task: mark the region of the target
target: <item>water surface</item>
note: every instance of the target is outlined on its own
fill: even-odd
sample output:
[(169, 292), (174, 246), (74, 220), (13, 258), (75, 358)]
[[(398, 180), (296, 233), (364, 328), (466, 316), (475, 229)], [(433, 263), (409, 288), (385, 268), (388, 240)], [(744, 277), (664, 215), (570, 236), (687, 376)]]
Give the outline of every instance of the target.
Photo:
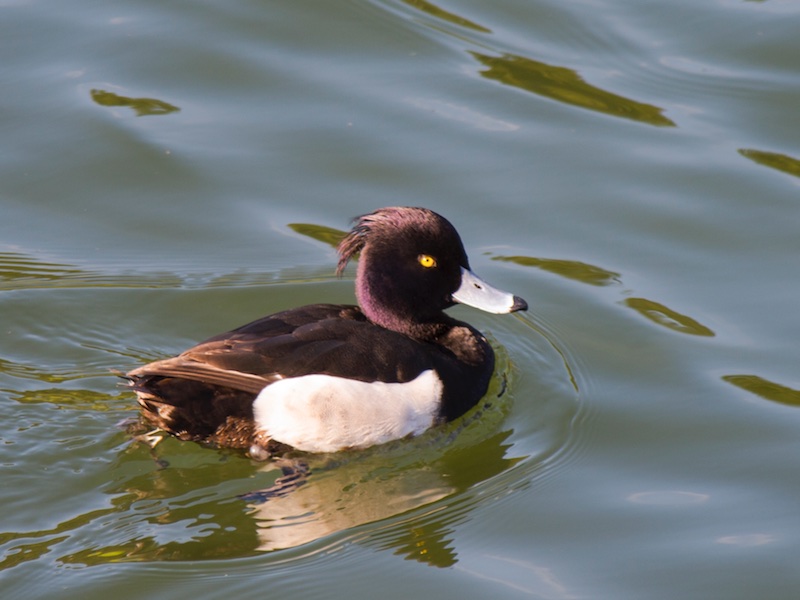
[[(694, 2), (502, 0), (498, 2), (355, 1), (346, 3), (249, 0), (234, 2), (12, 1), (0, 2), (0, 51), (4, 57), (0, 160), (0, 465), (0, 585), (6, 598), (293, 596), (308, 598), (411, 598), (788, 598), (800, 591), (796, 562), (800, 455), (798, 212), (800, 69), (799, 7), (789, 0)], [(332, 243), (357, 214), (393, 204), (425, 205), (446, 215), (460, 229), (476, 272), (529, 301), (528, 314), (500, 317), (457, 306), (452, 312), (488, 333), (501, 359), (486, 402), (462, 421), (412, 440), (358, 453), (313, 457), (308, 484), (266, 503), (255, 493), (276, 484), (281, 465), (256, 463), (239, 454), (166, 439), (153, 448), (128, 430), (136, 403), (112, 373), (181, 351), (192, 343), (274, 311), (309, 302), (353, 302), (352, 269), (337, 281)]]

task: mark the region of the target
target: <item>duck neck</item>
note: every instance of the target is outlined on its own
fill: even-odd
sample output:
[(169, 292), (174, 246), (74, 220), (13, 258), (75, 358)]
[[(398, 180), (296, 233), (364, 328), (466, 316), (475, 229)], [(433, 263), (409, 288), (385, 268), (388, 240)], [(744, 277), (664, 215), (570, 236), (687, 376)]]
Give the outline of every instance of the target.
[[(426, 341), (433, 341), (443, 335), (451, 326), (453, 320), (442, 311), (426, 315), (421, 320), (419, 312), (405, 301), (403, 295), (392, 290), (385, 279), (378, 281), (371, 281), (369, 276), (365, 274), (357, 279), (356, 294), (360, 308), (366, 317), (372, 322), (387, 329), (406, 335), (415, 339)], [(375, 276), (381, 278), (379, 274)]]

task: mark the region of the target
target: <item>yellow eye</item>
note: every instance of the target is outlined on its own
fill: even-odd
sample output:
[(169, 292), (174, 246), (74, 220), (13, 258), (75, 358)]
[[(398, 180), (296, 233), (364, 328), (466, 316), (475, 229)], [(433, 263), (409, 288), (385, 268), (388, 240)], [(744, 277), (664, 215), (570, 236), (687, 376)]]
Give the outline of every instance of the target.
[(420, 265), (426, 268), (432, 268), (437, 265), (436, 261), (432, 256), (424, 254), (418, 255), (418, 261)]

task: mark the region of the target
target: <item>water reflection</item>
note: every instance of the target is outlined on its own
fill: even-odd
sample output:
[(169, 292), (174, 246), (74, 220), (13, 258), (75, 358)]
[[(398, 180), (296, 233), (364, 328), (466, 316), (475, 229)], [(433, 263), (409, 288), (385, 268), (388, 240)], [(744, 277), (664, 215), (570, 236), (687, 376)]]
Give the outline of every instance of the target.
[[(250, 513), (258, 525), (259, 551), (270, 551), (297, 547), (340, 531), (403, 514), (420, 507), (434, 503), (456, 492), (439, 471), (418, 468), (405, 472), (402, 477), (387, 477), (386, 464), (364, 465), (357, 461), (350, 465), (343, 465), (309, 477), (309, 483), (293, 490), (289, 493), (252, 504)], [(436, 546), (447, 547), (446, 542)]]
[(162, 115), (180, 111), (179, 107), (170, 104), (161, 100), (143, 97), (137, 98), (127, 97), (103, 90), (93, 89), (90, 93), (93, 101), (102, 106), (115, 107), (123, 106), (132, 108), (136, 112), (136, 116)]
[[(311, 457), (311, 473), (304, 485), (264, 501), (249, 501), (259, 495), (247, 492), (255, 486), (270, 487), (280, 473), (275, 463), (256, 464), (237, 454), (207, 450), (168, 439), (169, 449), (153, 460), (144, 444), (131, 445), (120, 457), (115, 471), (125, 476), (105, 492), (112, 496), (111, 508), (87, 514), (77, 525), (97, 532), (80, 536), (93, 542), (59, 558), (64, 563), (87, 565), (146, 560), (198, 560), (240, 557), (297, 548), (345, 532), (351, 540), (434, 566), (450, 566), (458, 560), (452, 534), (454, 526), (468, 517), (462, 493), (521, 462), (522, 458), (508, 458), (510, 432), (502, 432), (471, 446), (451, 448), (440, 455), (442, 436), (429, 436), (409, 451), (408, 442), (377, 449), (373, 452), (336, 455), (328, 459)], [(18, 535), (30, 538), (47, 538), (48, 549), (67, 538), (49, 539), (55, 533), (70, 533), (66, 523), (55, 530)], [(113, 512), (114, 530), (101, 527)], [(319, 551), (311, 545), (303, 554)], [(365, 524), (375, 524), (368, 530), (358, 529)], [(424, 515), (417, 512), (428, 506)]]
[[(492, 260), (510, 262), (522, 266), (539, 268), (569, 279), (596, 286), (604, 286), (621, 283), (621, 274), (593, 265), (577, 261), (557, 259), (548, 259), (526, 256), (494, 256)], [(709, 328), (689, 316), (680, 313), (660, 303), (643, 298), (632, 297), (625, 300), (623, 304), (639, 313), (650, 321), (674, 331), (685, 334), (706, 337), (714, 337), (715, 333)]]
[(6, 287), (6, 282), (15, 283), (19, 281), (49, 283), (82, 275), (83, 273), (80, 269), (65, 264), (49, 262), (45, 262), (18, 252), (0, 252), (0, 285)]
[(624, 301), (625, 305), (633, 309), (651, 321), (674, 331), (686, 334), (699, 336), (712, 337), (715, 335), (713, 331), (692, 318), (677, 312), (659, 303), (642, 298), (629, 298)]
[[(252, 486), (253, 469), (249, 462), (238, 456), (203, 450), (195, 446), (167, 443), (169, 450), (153, 455), (145, 444), (136, 444), (127, 448), (119, 457), (114, 467), (117, 481), (103, 490), (110, 498), (110, 506), (95, 516), (94, 521), (79, 523), (88, 542), (59, 557), (61, 563), (90, 565), (147, 560), (200, 560), (253, 554), (258, 541), (251, 521), (243, 511), (243, 502), (236, 497), (236, 490), (242, 491), (242, 485), (249, 480)], [(112, 530), (102, 528), (102, 521), (115, 523)]]
[(424, 12), (434, 17), (462, 27), (468, 28), (483, 33), (490, 33), (492, 31), (465, 18), (445, 10), (431, 3), (424, 0), (402, 0), (405, 4)]
[(145, 276), (115, 275), (84, 269), (80, 267), (63, 263), (47, 261), (19, 252), (0, 252), (0, 290), (12, 290), (45, 288), (106, 287), (124, 287), (150, 283), (156, 285), (155, 281), (160, 280), (159, 286), (173, 286), (181, 282), (176, 275), (157, 274), (149, 273)]
[(155, 271), (112, 273), (87, 269), (78, 266), (42, 260), (20, 252), (0, 252), (0, 291), (6, 290), (72, 288), (198, 288), (244, 286), (257, 286), (274, 283), (280, 278), (273, 273), (263, 273), (243, 271), (228, 273), (215, 273), (193, 272), (180, 274), (166, 271), (162, 272)]
[[(62, 388), (49, 388), (14, 392), (8, 391), (10, 399), (21, 404), (56, 404), (59, 408), (64, 409), (96, 411), (103, 411), (118, 410), (116, 403), (112, 402), (108, 394), (87, 390), (74, 390)], [(65, 375), (48, 379), (50, 380), (70, 381), (77, 378)], [(0, 372), (7, 372), (13, 376), (17, 374), (0, 368)], [(36, 378), (48, 381), (44, 376), (40, 375)], [(0, 361), (1, 368), (4, 361)]]
[[(633, 120), (655, 126), (676, 126), (672, 120), (663, 115), (662, 108), (618, 95), (587, 83), (576, 71), (565, 67), (551, 65), (522, 56), (509, 53), (493, 56), (471, 50), (470, 55), (487, 68), (480, 73), (486, 78), (564, 103), (622, 118)], [(402, 0), (408, 5), (441, 20), (482, 33), (493, 33), (489, 29), (423, 0)]]
[(291, 223), (286, 225), (295, 232), (324, 243), (336, 248), (341, 240), (346, 234), (346, 232), (330, 227), (320, 225), (304, 223)]
[(740, 149), (738, 153), (758, 164), (769, 167), (796, 177), (800, 177), (800, 160), (789, 155), (752, 149)]
[(485, 555), (479, 563), (470, 567), (459, 569), (466, 575), (476, 579), (490, 582), (494, 585), (513, 593), (513, 597), (518, 597), (520, 593), (537, 598), (548, 599), (576, 600), (585, 596), (571, 592), (567, 583), (558, 576), (553, 568), (529, 560), (497, 555)]
[(764, 399), (786, 405), (800, 407), (800, 391), (768, 380), (756, 375), (737, 374), (739, 375), (727, 375), (722, 377), (723, 380)]
[(500, 56), (491, 56), (475, 52), (469, 53), (488, 69), (481, 72), (482, 76), (529, 92), (583, 108), (656, 126), (675, 126), (674, 122), (662, 114), (663, 109), (614, 94), (592, 85), (583, 80), (577, 72), (568, 68), (550, 65), (528, 58), (512, 54), (504, 54)]
[(522, 266), (535, 267), (561, 276), (569, 279), (592, 285), (603, 286), (620, 283), (620, 274), (593, 265), (578, 261), (540, 258), (525, 256), (495, 256), (492, 260), (511, 262)]
[[(251, 505), (250, 514), (258, 526), (259, 550), (268, 551), (297, 547), (338, 532), (351, 531), (364, 524), (384, 522), (362, 540), (365, 544), (434, 566), (450, 566), (458, 560), (451, 535), (455, 524), (466, 518), (463, 510), (456, 510), (446, 501), (508, 469), (520, 460), (507, 457), (509, 431), (502, 432), (467, 449), (449, 451), (430, 462), (420, 461), (418, 452), (410, 453), (399, 445), (333, 464), (309, 479), (308, 483), (283, 496)], [(428, 506), (426, 514), (421, 517), (414, 512)]]

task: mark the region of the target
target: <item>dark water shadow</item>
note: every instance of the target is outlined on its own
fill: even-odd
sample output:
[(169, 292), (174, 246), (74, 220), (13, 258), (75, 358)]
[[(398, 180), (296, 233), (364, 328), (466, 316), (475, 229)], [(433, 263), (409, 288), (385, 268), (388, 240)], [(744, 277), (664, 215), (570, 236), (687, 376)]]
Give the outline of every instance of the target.
[(632, 120), (649, 125), (674, 127), (675, 123), (663, 115), (663, 109), (609, 92), (586, 82), (576, 71), (565, 67), (551, 65), (522, 56), (511, 54), (492, 56), (476, 52), (469, 52), (485, 69), (479, 73), (484, 77), (515, 88), (567, 104), (621, 118)]
[(784, 154), (753, 149), (740, 149), (739, 153), (746, 158), (756, 163), (796, 177), (800, 177), (800, 160), (791, 156)]
[(99, 105), (109, 107), (129, 107), (134, 110), (137, 116), (146, 116), (163, 115), (180, 111), (180, 108), (158, 99), (143, 97), (136, 98), (123, 96), (108, 91), (97, 89), (92, 89), (90, 93), (92, 100)]
[(692, 318), (669, 308), (662, 304), (643, 298), (629, 298), (624, 301), (625, 305), (634, 310), (649, 320), (668, 329), (684, 334), (707, 337), (714, 337), (715, 333), (710, 329)]
[(722, 380), (735, 386), (769, 401), (788, 406), (796, 407), (800, 407), (800, 390), (794, 389), (763, 378), (757, 375), (739, 374), (722, 376)]
[(341, 240), (345, 237), (346, 232), (330, 227), (320, 225), (305, 223), (291, 223), (286, 226), (297, 233), (326, 244), (334, 248), (336, 248)]
[[(517, 256), (494, 256), (492, 260), (514, 263), (521, 266), (537, 268), (571, 280), (595, 286), (608, 286), (622, 283), (622, 274), (610, 271), (597, 266), (578, 261), (555, 259), (546, 259), (519, 255)], [(650, 321), (673, 331), (684, 334), (705, 337), (715, 337), (715, 332), (695, 319), (670, 308), (661, 303), (648, 299), (636, 297), (632, 297), (624, 300), (621, 304), (632, 309)]]
[(620, 274), (600, 267), (583, 262), (570, 260), (541, 258), (516, 255), (518, 256), (495, 256), (491, 260), (514, 263), (521, 266), (534, 267), (569, 279), (596, 286), (606, 286), (620, 283)]
[[(624, 119), (659, 127), (675, 127), (676, 123), (663, 114), (664, 109), (654, 105), (638, 101), (603, 89), (585, 81), (578, 72), (567, 67), (548, 64), (519, 54), (499, 52), (494, 56), (483, 51), (468, 50), (468, 54), (485, 68), (479, 72), (484, 78), (566, 104)], [(423, 0), (402, 0), (404, 4), (441, 22), (441, 26), (425, 23), (437, 32), (456, 37), (472, 46), (487, 47), (488, 34), (492, 34), (491, 29), (452, 12), (445, 10), (433, 3)], [(455, 25), (468, 31), (460, 32), (448, 31), (444, 24)], [(470, 38), (471, 31), (482, 35)]]
[(422, 0), (401, 0), (406, 4), (433, 17), (452, 24), (482, 33), (491, 33), (491, 30), (452, 12), (447, 11), (433, 3)]

